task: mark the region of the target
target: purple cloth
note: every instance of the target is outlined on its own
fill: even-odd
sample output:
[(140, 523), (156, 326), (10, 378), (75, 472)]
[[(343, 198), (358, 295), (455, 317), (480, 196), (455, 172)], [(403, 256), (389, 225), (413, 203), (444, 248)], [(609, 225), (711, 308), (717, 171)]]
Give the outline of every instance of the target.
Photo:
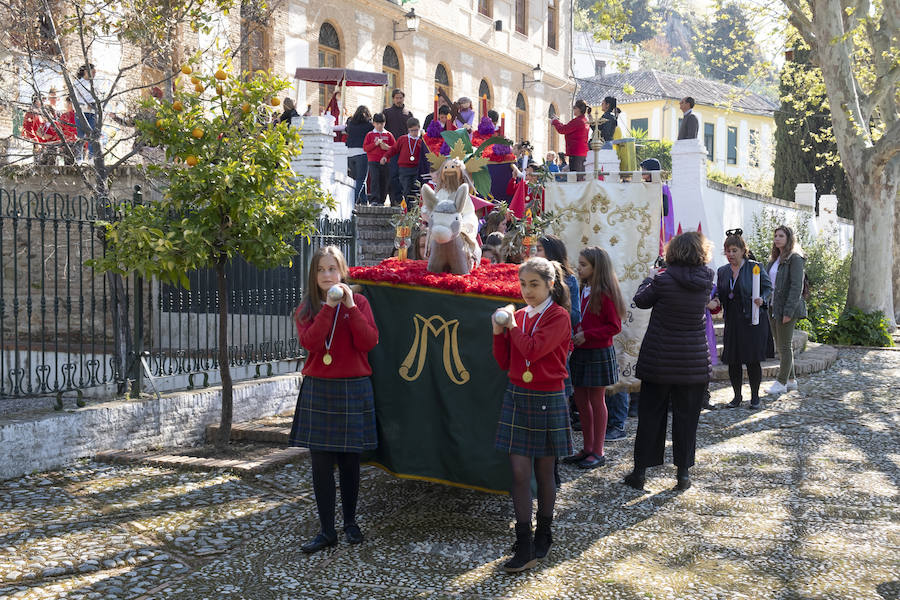
[(504, 156), (512, 153), (511, 147), (507, 145), (494, 144), (492, 150), (495, 156)]
[(467, 109), (459, 112), (458, 117), (453, 121), (457, 129), (462, 128), (467, 124), (471, 126), (474, 122), (475, 112), (473, 109)]
[(494, 134), (496, 130), (493, 123), (489, 117), (485, 116), (480, 120), (477, 131), (480, 135), (485, 136), (490, 136)]
[(662, 188), (664, 208), (661, 220), (661, 230), (664, 232), (663, 243), (667, 243), (675, 234), (675, 222), (673, 200), (668, 185), (664, 184)]
[(444, 129), (442, 125), (439, 120), (433, 119), (427, 128), (426, 132), (429, 137), (435, 138), (440, 137)]

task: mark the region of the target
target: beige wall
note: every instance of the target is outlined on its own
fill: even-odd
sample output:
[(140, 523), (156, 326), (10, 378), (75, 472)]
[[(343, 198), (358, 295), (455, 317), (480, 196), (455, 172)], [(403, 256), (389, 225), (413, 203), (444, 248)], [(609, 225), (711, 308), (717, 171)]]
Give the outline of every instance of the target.
[[(492, 19), (477, 13), (477, 0), (422, 0), (412, 5), (421, 19), (418, 32), (400, 34), (393, 40), (393, 22), (397, 20), (400, 30), (405, 28), (403, 16), (408, 9), (382, 0), (337, 0), (324, 4), (290, 0), (288, 25), (284, 49), (284, 69), (286, 74), (301, 66), (318, 66), (318, 33), (323, 22), (330, 22), (340, 35), (344, 67), (381, 72), (385, 47), (391, 43), (400, 58), (402, 87), (407, 94), (407, 105), (420, 120), (432, 111), (435, 68), (442, 62), (450, 74), (452, 98), (467, 95), (475, 101), (482, 78), (486, 79), (492, 91), (492, 108), (506, 114), (507, 136), (515, 135), (515, 105), (517, 94), (522, 91), (528, 107), (528, 137), (541, 153), (548, 143), (548, 110), (552, 102), (564, 116), (569, 115), (574, 87), (569, 70), (569, 0), (559, 1), (559, 50), (549, 49), (546, 43), (547, 0), (528, 0), (528, 37), (514, 31), (513, 0), (494, 0)], [(350, 113), (360, 104), (366, 104), (373, 111), (383, 108), (383, 89), (349, 88), (345, 105)], [(300, 112), (310, 103), (318, 113), (317, 86), (300, 84)], [(543, 83), (522, 85), (522, 76), (532, 80), (532, 69), (539, 63), (544, 73)], [(503, 21), (502, 31), (494, 31), (494, 20)]]
[[(700, 123), (699, 136), (702, 144), (704, 137), (705, 122), (714, 124), (715, 143), (712, 149), (713, 160), (707, 162), (710, 166), (730, 176), (741, 176), (748, 180), (766, 179), (771, 180), (773, 174), (774, 142), (775, 121), (773, 115), (761, 115), (730, 111), (720, 107), (697, 104), (694, 109)], [(675, 99), (647, 102), (619, 103), (626, 126), (630, 127), (634, 119), (647, 119), (649, 138), (672, 140), (677, 139), (678, 119), (683, 116)], [(727, 134), (729, 126), (737, 129), (737, 164), (729, 164), (727, 154)], [(750, 131), (758, 132), (758, 142), (754, 149), (750, 141)]]
[[(407, 93), (407, 104), (420, 120), (432, 111), (435, 68), (440, 61), (448, 70), (451, 81), (450, 94), (454, 99), (464, 95), (476, 100), (481, 79), (487, 79), (492, 93), (491, 107), (506, 115), (507, 135), (515, 138), (516, 94), (523, 92), (528, 110), (527, 136), (540, 154), (549, 142), (547, 113), (551, 102), (564, 118), (569, 117), (574, 85), (570, 70), (571, 61), (569, 32), (571, 0), (558, 0), (558, 50), (547, 47), (547, 0), (528, 0), (528, 36), (515, 32), (514, 0), (493, 0), (493, 13), (490, 18), (477, 13), (478, 0), (421, 0), (405, 7), (386, 0), (277, 0), (270, 2), (271, 18), (268, 39), (271, 68), (278, 74), (292, 79), (296, 67), (318, 66), (318, 32), (326, 20), (339, 32), (343, 67), (381, 72), (385, 46), (392, 44), (401, 61), (401, 86)], [(230, 16), (216, 15), (212, 33), (187, 35), (183, 43), (185, 56), (201, 48), (207, 66), (221, 64), (224, 47), (235, 47), (240, 41), (239, 11), (232, 11)], [(122, 57), (124, 64), (133, 64), (138, 57), (134, 48), (118, 47), (114, 51), (93, 52), (92, 59), (98, 66), (98, 76), (113, 78)], [(383, 88), (350, 88), (344, 103), (350, 112), (363, 102), (374, 112), (383, 108)], [(309, 103), (318, 114), (317, 87), (300, 83), (295, 93), (299, 93), (298, 109), (302, 113)], [(421, 19), (418, 32), (402, 33), (393, 41), (394, 21), (405, 30), (403, 15), (413, 6)], [(0, 108), (0, 138), (9, 135), (11, 111)], [(523, 74), (530, 80), (536, 64), (541, 64), (544, 82), (523, 84)], [(502, 21), (502, 31), (494, 31), (494, 21)], [(216, 43), (216, 37), (228, 43)]]

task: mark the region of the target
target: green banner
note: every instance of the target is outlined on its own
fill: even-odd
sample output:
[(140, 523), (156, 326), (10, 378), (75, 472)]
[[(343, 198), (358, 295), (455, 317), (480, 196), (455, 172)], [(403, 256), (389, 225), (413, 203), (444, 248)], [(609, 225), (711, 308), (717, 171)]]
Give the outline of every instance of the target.
[(372, 308), (379, 331), (379, 343), (368, 356), (372, 367), (378, 430), (378, 450), (362, 458), (396, 475), (500, 493), (508, 493), (511, 477), (507, 455), (494, 449), (494, 438), (507, 378), (492, 356), (491, 312), (510, 301), (491, 297), (454, 294), (423, 287), (397, 286), (360, 282)]

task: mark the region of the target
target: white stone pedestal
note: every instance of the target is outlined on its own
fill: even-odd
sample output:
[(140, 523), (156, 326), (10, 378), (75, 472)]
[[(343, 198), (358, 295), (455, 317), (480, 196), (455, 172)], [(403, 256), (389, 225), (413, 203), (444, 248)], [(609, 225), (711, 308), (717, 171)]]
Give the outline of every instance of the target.
[(672, 179), (669, 187), (672, 194), (676, 230), (680, 225), (683, 231), (692, 231), (701, 230), (714, 241), (719, 239), (723, 227), (722, 220), (722, 211), (706, 211), (704, 204), (704, 192), (706, 188), (706, 150), (697, 139), (675, 140), (672, 149)]

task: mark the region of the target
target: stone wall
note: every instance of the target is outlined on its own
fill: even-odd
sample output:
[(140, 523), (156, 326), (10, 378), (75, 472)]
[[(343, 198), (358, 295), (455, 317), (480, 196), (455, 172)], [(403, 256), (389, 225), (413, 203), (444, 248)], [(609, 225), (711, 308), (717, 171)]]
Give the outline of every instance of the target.
[(357, 266), (371, 266), (390, 256), (394, 249), (394, 230), (390, 223), (390, 218), (394, 215), (399, 213), (400, 209), (396, 207), (370, 206), (358, 206), (355, 210), (357, 217)]
[[(3, 253), (0, 272), (4, 310), (2, 329), (4, 340), (15, 334), (32, 342), (51, 341), (63, 344), (87, 342), (102, 343), (113, 338), (108, 308), (105, 304), (107, 285), (105, 278), (84, 264), (89, 259), (102, 257), (103, 251), (96, 222), (105, 216), (74, 167), (39, 167), (0, 178), (0, 249)], [(136, 169), (126, 168), (115, 172), (112, 178), (112, 197), (114, 201), (131, 199), (135, 184), (147, 184)]]
[[(115, 401), (98, 404), (89, 403), (87, 407), (77, 410), (51, 413), (26, 418), (14, 417), (0, 420), (0, 442), (5, 450), (0, 456), (0, 481), (28, 473), (59, 468), (81, 458), (91, 457), (100, 451), (113, 449), (136, 450), (196, 443), (204, 438), (206, 427), (219, 421), (221, 413), (221, 388), (213, 388), (201, 391), (180, 393), (162, 397), (135, 401)], [(264, 381), (234, 385), (234, 423), (244, 422), (294, 409), (301, 379), (298, 373), (268, 379)]]

